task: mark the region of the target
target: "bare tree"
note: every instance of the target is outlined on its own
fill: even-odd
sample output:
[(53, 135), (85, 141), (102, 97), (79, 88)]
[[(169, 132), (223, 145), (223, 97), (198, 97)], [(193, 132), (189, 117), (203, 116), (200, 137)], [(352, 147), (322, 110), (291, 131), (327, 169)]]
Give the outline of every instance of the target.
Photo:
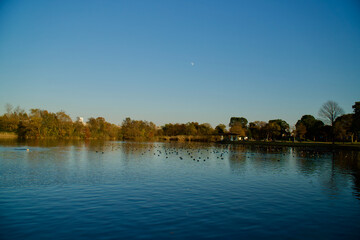
[(336, 118), (344, 114), (344, 111), (336, 102), (332, 101), (327, 101), (327, 102), (323, 104), (319, 111), (319, 116), (323, 118), (331, 124), (332, 127), (334, 123), (336, 119)]
[(13, 110), (13, 106), (11, 104), (7, 103), (6, 102), (5, 107), (7, 116), (10, 116), (12, 114)]

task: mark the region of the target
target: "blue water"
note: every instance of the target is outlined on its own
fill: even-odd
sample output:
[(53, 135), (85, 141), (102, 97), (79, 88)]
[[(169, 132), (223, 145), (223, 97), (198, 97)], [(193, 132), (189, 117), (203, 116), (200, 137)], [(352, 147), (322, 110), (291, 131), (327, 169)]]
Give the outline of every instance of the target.
[[(0, 239), (182, 239), (186, 238), (207, 239), (360, 239), (360, 152), (331, 152), (294, 148), (247, 147), (228, 145), (173, 143), (76, 142), (72, 143), (0, 143)], [(20, 147), (31, 151), (16, 150)]]

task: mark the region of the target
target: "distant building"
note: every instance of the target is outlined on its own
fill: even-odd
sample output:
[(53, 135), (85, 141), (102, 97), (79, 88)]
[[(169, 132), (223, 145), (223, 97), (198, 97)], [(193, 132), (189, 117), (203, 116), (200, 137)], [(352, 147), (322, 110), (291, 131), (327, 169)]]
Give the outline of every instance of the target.
[(231, 133), (223, 133), (225, 134), (221, 135), (221, 140), (230, 141), (244, 141), (248, 140), (248, 137), (240, 135), (241, 134)]
[(86, 124), (83, 119), (83, 117), (77, 117), (77, 122), (82, 123), (83, 125), (87, 125)]

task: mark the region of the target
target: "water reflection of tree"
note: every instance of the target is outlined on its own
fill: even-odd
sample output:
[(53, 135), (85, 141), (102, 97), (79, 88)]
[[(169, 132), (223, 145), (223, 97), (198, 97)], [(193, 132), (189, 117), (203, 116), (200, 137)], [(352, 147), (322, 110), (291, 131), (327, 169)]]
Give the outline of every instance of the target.
[(360, 152), (358, 151), (339, 151), (334, 153), (333, 160), (334, 167), (341, 170), (343, 172), (352, 176), (354, 194), (359, 200), (360, 198)]
[(230, 145), (228, 148), (228, 152), (229, 165), (232, 171), (236, 173), (243, 173), (251, 169), (265, 171), (281, 171), (285, 163), (295, 163), (294, 167), (299, 173), (308, 177), (315, 177), (331, 196), (336, 196), (348, 186), (351, 181), (354, 195), (360, 199), (360, 151), (340, 151), (330, 152), (325, 149), (276, 147), (266, 147)]
[(262, 172), (273, 171), (277, 172), (282, 171), (285, 160), (289, 155), (291, 151), (289, 147), (260, 146), (250, 146), (234, 145), (229, 146), (229, 161), (230, 167), (235, 173), (244, 172), (252, 168), (258, 171), (258, 170)]
[(228, 155), (230, 169), (235, 173), (239, 174), (240, 173), (245, 173), (246, 171), (246, 166), (247, 164), (246, 159), (247, 161), (246, 151), (247, 151), (245, 147), (243, 146), (230, 145), (229, 148), (229, 157)]
[(302, 148), (293, 148), (293, 156), (296, 160), (296, 164), (298, 169), (304, 175), (308, 175), (306, 176), (317, 174), (323, 174), (326, 170), (328, 167), (329, 160), (331, 159), (331, 155), (329, 152), (318, 149)]
[(62, 147), (77, 146), (81, 146), (84, 144), (84, 140), (64, 139), (31, 139), (27, 140), (19, 139), (0, 139), (0, 143), (2, 146), (13, 147), (19, 147), (23, 146), (34, 147)]
[(125, 156), (128, 156), (133, 155), (131, 156), (137, 157), (146, 153), (154, 153), (154, 150), (156, 147), (155, 143), (136, 142), (125, 142), (121, 144), (121, 148), (120, 148), (122, 152)]
[(294, 148), (294, 156), (296, 160), (297, 167), (300, 173), (307, 176), (316, 176), (331, 196), (336, 196), (349, 184), (349, 180), (353, 181), (353, 190), (355, 195), (360, 199), (360, 153), (357, 151), (337, 151), (331, 152), (318, 149), (310, 149)]

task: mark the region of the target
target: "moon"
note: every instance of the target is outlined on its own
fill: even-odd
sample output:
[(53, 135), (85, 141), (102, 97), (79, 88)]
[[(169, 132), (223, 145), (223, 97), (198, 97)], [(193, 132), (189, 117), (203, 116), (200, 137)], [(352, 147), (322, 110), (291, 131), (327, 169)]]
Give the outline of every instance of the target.
[(194, 67), (195, 66), (195, 62), (190, 62), (190, 64)]

